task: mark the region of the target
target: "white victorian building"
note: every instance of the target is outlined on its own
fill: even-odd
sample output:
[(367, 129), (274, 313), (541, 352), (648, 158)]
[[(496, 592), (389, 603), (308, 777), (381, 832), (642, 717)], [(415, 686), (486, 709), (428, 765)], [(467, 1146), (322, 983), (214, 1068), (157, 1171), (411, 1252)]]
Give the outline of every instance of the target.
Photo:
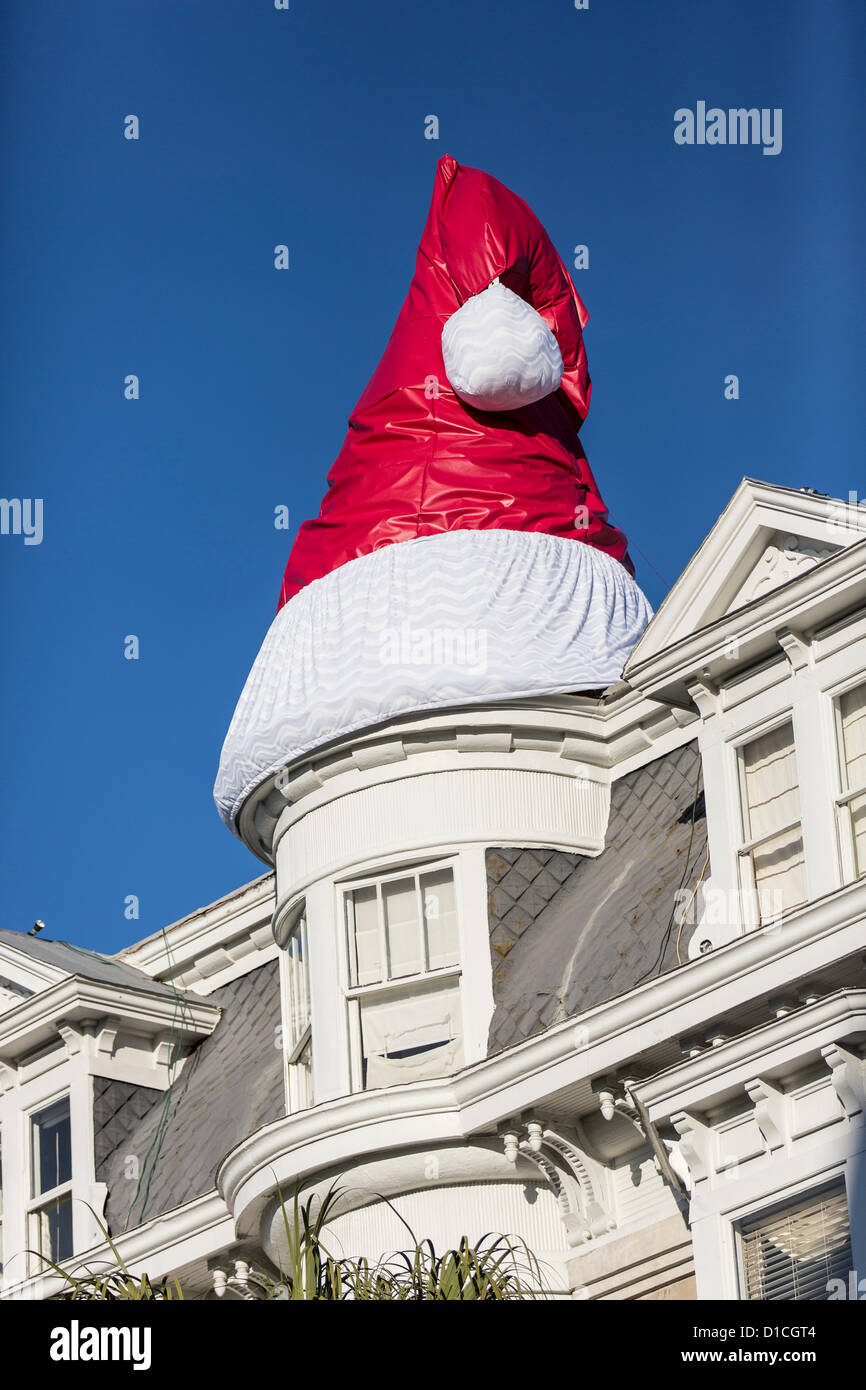
[(277, 1193), (343, 1191), (327, 1237), (336, 1253), (377, 1255), (407, 1244), (391, 1201), (416, 1233), (443, 1247), (493, 1231), (521, 1237), (544, 1265), (552, 1296), (588, 1299), (804, 1299), (848, 1295), (866, 1268), (866, 512), (815, 494), (744, 480), (632, 652), (621, 682), (603, 691), (506, 700), (410, 713), (331, 741), (256, 785), (237, 814), (237, 832), (269, 869), (265, 876), (111, 958), (12, 931), (0, 931), (0, 1121), (4, 1297), (41, 1297), (50, 1287), (35, 1251), (75, 1265), (109, 1259), (92, 1207), (132, 1270), (179, 1277), (188, 1296), (201, 1296), (241, 1260), (277, 1270), (284, 1248)]

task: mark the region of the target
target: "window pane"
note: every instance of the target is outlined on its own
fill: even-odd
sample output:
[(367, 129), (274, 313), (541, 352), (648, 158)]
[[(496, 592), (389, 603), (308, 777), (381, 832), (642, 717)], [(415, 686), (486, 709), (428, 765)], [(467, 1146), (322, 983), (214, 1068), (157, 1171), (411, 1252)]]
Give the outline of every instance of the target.
[(415, 877), (393, 881), (383, 884), (382, 891), (387, 937), (389, 961), (389, 978), (397, 978), (418, 973), (422, 970), (421, 949)]
[(361, 985), (382, 981), (382, 963), (380, 957), (380, 946), (377, 896), (375, 885), (355, 890), (347, 896), (350, 932), (352, 933), (353, 957), (352, 984)]
[(855, 868), (858, 876), (866, 874), (866, 792), (864, 794), (854, 798), (848, 804), (854, 848)]
[[(866, 684), (844, 694), (839, 701), (842, 728), (845, 786), (846, 791), (866, 786)], [(858, 876), (866, 873), (866, 794), (853, 799), (849, 804), (850, 825), (854, 851), (855, 869)]]
[(71, 1135), (69, 1101), (68, 1096), (32, 1116), (31, 1125), (33, 1169), (33, 1196), (49, 1191), (71, 1179)]
[(307, 948), (307, 936), (306, 919), (302, 916), (292, 932), (286, 944), (289, 1018), (288, 1025), (290, 1049), (297, 1044), (310, 1023), (309, 966)]
[(458, 963), (458, 942), (455, 891), (453, 873), (450, 869), (421, 874), (421, 890), (425, 922), (428, 969), (430, 970)]
[(309, 1039), (290, 1069), (291, 1075), (291, 1107), (293, 1112), (307, 1108), (312, 1105), (313, 1094), (312, 1087), (312, 1043)]
[(840, 700), (840, 708), (847, 782), (846, 789), (852, 789), (866, 785), (866, 684), (844, 694)]
[(828, 1283), (834, 1279), (841, 1280), (846, 1292), (852, 1261), (847, 1204), (844, 1183), (838, 1183), (818, 1194), (810, 1194), (770, 1213), (756, 1215), (741, 1225), (741, 1236), (746, 1298), (750, 1300), (779, 1301), (827, 1301), (829, 1294)]
[(72, 1199), (70, 1194), (48, 1204), (35, 1213), (33, 1217), (37, 1251), (48, 1259), (57, 1262), (70, 1258), (73, 1253), (72, 1226)]
[(806, 881), (802, 837), (797, 827), (765, 842), (751, 854), (761, 922), (765, 923), (806, 902)]
[(743, 751), (747, 807), (748, 839), (755, 839), (799, 818), (800, 808), (798, 778), (792, 724), (788, 722), (746, 745)]

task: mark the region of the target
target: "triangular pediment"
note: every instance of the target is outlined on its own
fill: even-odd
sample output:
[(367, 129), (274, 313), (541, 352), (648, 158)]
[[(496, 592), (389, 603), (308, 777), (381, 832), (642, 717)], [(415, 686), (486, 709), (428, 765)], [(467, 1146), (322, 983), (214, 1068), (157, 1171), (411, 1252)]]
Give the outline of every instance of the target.
[(866, 505), (859, 505), (854, 498), (847, 502), (808, 491), (791, 489), (744, 478), (711, 531), (664, 600), (629, 659), (624, 676), (669, 647), (753, 603), (838, 554), (842, 550), (866, 538)]

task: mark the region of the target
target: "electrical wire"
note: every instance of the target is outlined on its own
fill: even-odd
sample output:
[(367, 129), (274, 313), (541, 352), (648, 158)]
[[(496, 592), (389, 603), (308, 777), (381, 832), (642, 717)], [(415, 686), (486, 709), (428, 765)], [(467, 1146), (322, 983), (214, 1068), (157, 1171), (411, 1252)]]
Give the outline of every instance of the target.
[(694, 838), (696, 815), (699, 797), (702, 769), (702, 763), (699, 755), (694, 799), (692, 804), (691, 825), (686, 857), (686, 864), (677, 890), (674, 897), (674, 903), (668, 923), (662, 938), (660, 949), (655, 960), (650, 968), (635, 982), (635, 987), (655, 973), (658, 966), (659, 973), (670, 938), (677, 909), (677, 898), (682, 889), (691, 868), (691, 851)]
[(709, 860), (709, 844), (708, 842), (704, 863), (694, 889), (680, 921), (676, 942), (676, 952), (678, 964), (682, 965), (683, 963), (680, 953), (680, 943), (683, 927), (687, 918), (689, 910), (694, 900), (704, 876)]

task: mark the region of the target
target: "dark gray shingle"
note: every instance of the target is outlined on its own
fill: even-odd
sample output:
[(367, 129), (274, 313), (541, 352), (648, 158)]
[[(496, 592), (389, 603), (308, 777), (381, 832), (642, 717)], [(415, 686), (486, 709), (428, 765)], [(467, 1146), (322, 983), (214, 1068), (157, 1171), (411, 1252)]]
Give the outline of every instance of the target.
[(0, 928), (0, 941), (33, 958), (60, 969), (72, 975), (108, 984), (113, 984), (149, 993), (172, 996), (174, 992), (171, 986), (156, 981), (136, 968), (107, 956), (67, 943)]
[[(104, 1178), (109, 1188), (106, 1212), (111, 1233), (117, 1234), (212, 1190), (220, 1160), (245, 1137), (284, 1112), (282, 1055), (277, 1045), (280, 1016), (278, 961), (268, 962), (207, 997), (207, 1003), (218, 1005), (223, 1012), (214, 1033), (200, 1044), (187, 1063), (170, 1096), (162, 1141), (157, 1136), (167, 1106), (164, 1095), (131, 1130), (123, 1133), (117, 1146), (104, 1160)], [(130, 1154), (137, 1158), (141, 1182), (126, 1176)]]
[(596, 858), (573, 856), (574, 864), (560, 888), (536, 916), (519, 907), (528, 901), (531, 883), (517, 896), (518, 921), (509, 917), (510, 908), (497, 895), (513, 868), (527, 867), (521, 856), (545, 851), (496, 850), (488, 853), (488, 883), (498, 855), (507, 867), (491, 890), (491, 951), (494, 968), (494, 1010), (487, 1047), (491, 1053), (517, 1043), (557, 1021), (568, 1018), (631, 989), (643, 979), (676, 967), (676, 925), (669, 929), (676, 893), (685, 872), (685, 887), (691, 888), (699, 875), (706, 852), (706, 825), (701, 798), (697, 801), (690, 853), (691, 813), (700, 785), (700, 760), (696, 743), (691, 743), (618, 780), (613, 787), (605, 850)]

